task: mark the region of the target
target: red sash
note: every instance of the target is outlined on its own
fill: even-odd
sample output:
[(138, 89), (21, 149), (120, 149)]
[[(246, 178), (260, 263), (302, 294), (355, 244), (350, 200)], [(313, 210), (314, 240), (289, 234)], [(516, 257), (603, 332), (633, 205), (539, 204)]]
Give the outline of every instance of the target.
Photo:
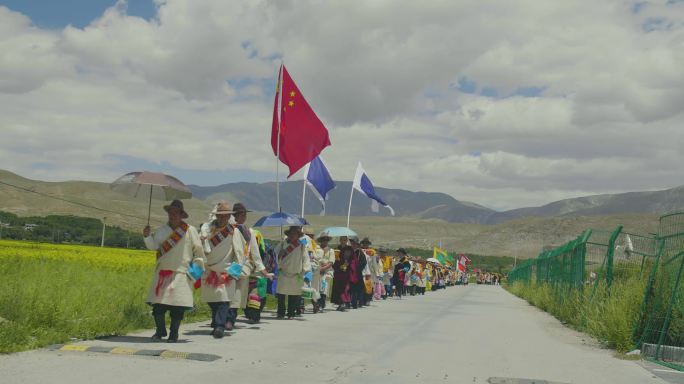
[(168, 252), (180, 242), (180, 241), (187, 232), (189, 225), (184, 222), (182, 222), (180, 226), (176, 228), (166, 240), (161, 244), (160, 248), (157, 253), (157, 259), (158, 259)]
[(217, 246), (224, 240), (228, 237), (232, 235), (233, 235), (234, 230), (232, 226), (231, 225), (227, 225), (220, 230), (213, 236), (209, 239), (209, 240), (211, 244), (212, 248)]
[(221, 272), (220, 274), (214, 271), (211, 271), (206, 279), (205, 283), (211, 286), (216, 287), (226, 284), (224, 285), (226, 285), (230, 283), (231, 277), (225, 272)]
[(159, 297), (161, 287), (163, 286), (165, 281), (174, 274), (172, 270), (160, 270), (158, 273), (158, 280), (155, 289), (155, 295)]

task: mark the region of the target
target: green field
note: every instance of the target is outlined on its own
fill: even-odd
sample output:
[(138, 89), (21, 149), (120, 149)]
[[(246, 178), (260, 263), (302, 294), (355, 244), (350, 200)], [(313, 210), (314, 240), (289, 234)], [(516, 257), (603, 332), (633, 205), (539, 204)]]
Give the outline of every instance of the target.
[[(72, 246), (2, 240), (0, 244), (0, 281), (4, 282), (0, 294), (0, 354), (30, 349), (56, 343), (63, 343), (73, 339), (85, 339), (125, 333), (137, 329), (154, 327), (149, 308), (145, 303), (147, 289), (151, 280), (154, 266), (154, 252), (83, 246)], [(188, 320), (208, 318), (208, 307), (200, 304), (197, 310), (189, 313)]]

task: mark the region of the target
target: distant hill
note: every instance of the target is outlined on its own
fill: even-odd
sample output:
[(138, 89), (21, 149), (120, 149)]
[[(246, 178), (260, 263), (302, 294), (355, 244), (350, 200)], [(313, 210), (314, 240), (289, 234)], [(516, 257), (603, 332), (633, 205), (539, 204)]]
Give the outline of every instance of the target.
[[(420, 218), (438, 218), (449, 222), (468, 223), (481, 223), (496, 211), (474, 203), (459, 201), (444, 193), (424, 192), (415, 192), (398, 189), (381, 188), (377, 187), (376, 191), (395, 211), (397, 216), (408, 216)], [(265, 183), (252, 183), (240, 182), (211, 187), (189, 186), (195, 197), (211, 203), (224, 199), (230, 201), (241, 201), (251, 209), (272, 212), (276, 210), (276, 186), (275, 182)], [(329, 199), (326, 203), (326, 214), (343, 216), (347, 215), (351, 186), (351, 181), (336, 181), (337, 187), (329, 193)], [(289, 181), (280, 184), (281, 206), (285, 212), (301, 213), (301, 202), (303, 181)], [(371, 201), (356, 191), (352, 201), (352, 216), (390, 216), (389, 210), (381, 207), (377, 214), (370, 210)], [(321, 205), (318, 199), (307, 189), (305, 204), (305, 215), (317, 215), (321, 210)]]
[[(106, 216), (106, 222), (126, 228), (138, 231), (146, 224), (146, 220), (148, 208), (148, 195), (142, 192), (137, 198), (111, 191), (108, 183), (82, 181), (48, 182), (31, 180), (7, 171), (0, 170), (0, 181), (28, 189), (38, 193), (33, 193), (0, 184), (0, 210), (24, 216), (73, 215), (101, 219)], [(185, 207), (193, 219), (204, 220), (210, 208), (204, 201), (195, 199), (185, 201)], [(163, 222), (165, 218), (162, 208), (165, 202), (158, 200), (152, 200), (152, 222), (157, 224)], [(45, 195), (57, 197), (58, 199), (45, 197)], [(73, 203), (66, 202), (59, 199), (67, 200)]]
[[(375, 244), (391, 247), (403, 246), (427, 249), (441, 241), (448, 249), (487, 255), (514, 255), (520, 257), (535, 257), (543, 245), (557, 245), (575, 237), (586, 228), (611, 229), (621, 223), (627, 231), (646, 234), (656, 231), (658, 214), (684, 209), (684, 186), (663, 191), (592, 196), (564, 200), (539, 207), (524, 208), (503, 212), (497, 212), (477, 204), (459, 201), (444, 193), (430, 193), (378, 188), (378, 192), (397, 210), (397, 217), (387, 217), (388, 213), (383, 207), (377, 215), (370, 210), (370, 201), (356, 192), (352, 211), (351, 227), (361, 235), (370, 236)], [(9, 183), (38, 193), (33, 193), (0, 184), (0, 210), (22, 216), (71, 215), (99, 219), (107, 217), (106, 222), (139, 233), (145, 223), (147, 211), (147, 195), (132, 197), (113, 192), (107, 183), (80, 181), (46, 182), (27, 179), (13, 173), (0, 170), (0, 182)], [(190, 215), (189, 223), (196, 225), (206, 220), (212, 202), (224, 198), (232, 202), (241, 201), (256, 212), (250, 214), (248, 223), (252, 223), (262, 215), (275, 209), (275, 183), (234, 183), (215, 187), (192, 187), (195, 197), (184, 202)], [(338, 187), (332, 192), (326, 216), (317, 216), (321, 205), (307, 190), (306, 216), (311, 224), (310, 230), (318, 232), (325, 227), (345, 225), (350, 182), (338, 182)], [(300, 213), (302, 181), (283, 183), (281, 192), (284, 209), (291, 212)], [(152, 225), (164, 223), (163, 201), (153, 200)], [(267, 238), (273, 239), (280, 236), (279, 229), (267, 228), (263, 231)]]
[(630, 192), (626, 193), (597, 195), (561, 200), (543, 206), (515, 209), (503, 212), (495, 212), (483, 222), (487, 224), (496, 224), (519, 218), (528, 217), (588, 216), (639, 213), (661, 214), (684, 210), (684, 185), (666, 190), (642, 192)]

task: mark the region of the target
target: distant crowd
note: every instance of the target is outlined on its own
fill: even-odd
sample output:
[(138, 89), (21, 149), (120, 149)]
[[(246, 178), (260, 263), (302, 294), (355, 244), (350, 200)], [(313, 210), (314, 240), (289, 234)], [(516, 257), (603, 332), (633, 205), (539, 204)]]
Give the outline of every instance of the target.
[[(211, 213), (209, 221), (201, 225), (199, 230), (185, 222), (188, 217), (181, 201), (175, 200), (164, 207), (169, 221), (153, 232), (149, 226), (143, 229), (145, 245), (158, 253), (153, 280), (148, 293), (147, 302), (151, 305), (156, 328), (153, 340), (159, 341), (167, 337), (167, 342), (176, 342), (185, 312), (194, 307), (193, 290), (199, 288), (201, 301), (207, 303), (212, 312), (211, 333), (215, 338), (223, 338), (225, 331), (234, 329), (240, 308), (249, 322), (259, 322), (268, 295), (275, 295), (277, 302), (277, 319), (291, 319), (302, 316), (309, 302), (313, 313), (326, 312), (329, 303), (341, 312), (369, 306), (372, 301), (420, 295), (454, 285), (467, 284), (471, 275), (437, 263), (428, 262), (418, 257), (411, 257), (403, 247), (392, 252), (373, 248), (370, 240), (339, 235), (336, 246), (332, 247), (333, 236), (323, 232), (316, 236), (295, 225), (284, 231), (284, 240), (269, 247), (260, 232), (245, 225), (249, 210), (241, 203), (230, 205), (225, 202), (218, 203)], [(496, 275), (482, 274), (485, 282), (499, 284)], [(170, 328), (167, 333), (166, 312), (170, 313)]]

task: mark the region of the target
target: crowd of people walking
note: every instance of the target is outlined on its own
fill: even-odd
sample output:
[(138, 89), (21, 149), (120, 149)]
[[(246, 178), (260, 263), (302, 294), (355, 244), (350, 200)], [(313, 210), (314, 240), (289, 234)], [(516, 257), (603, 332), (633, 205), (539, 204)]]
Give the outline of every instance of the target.
[[(302, 316), (309, 300), (314, 314), (325, 312), (330, 302), (336, 311), (343, 312), (369, 306), (373, 300), (401, 299), (406, 296), (425, 295), (426, 291), (443, 289), (448, 286), (468, 283), (468, 274), (409, 255), (405, 249), (400, 248), (391, 252), (385, 249), (374, 249), (369, 238), (341, 237), (334, 248), (331, 244), (334, 238), (323, 232), (317, 236), (296, 225), (284, 230), (285, 238), (277, 244), (268, 245), (260, 232), (245, 225), (249, 210), (241, 203), (230, 205), (225, 202), (217, 203), (210, 215), (210, 220), (197, 229), (184, 221), (188, 218), (181, 201), (175, 200), (164, 207), (169, 221), (154, 231), (148, 225), (143, 231), (146, 247), (157, 252), (157, 261), (153, 280), (148, 293), (147, 301), (151, 306), (156, 328), (153, 340), (159, 341), (168, 336), (167, 342), (177, 342), (179, 335), (179, 327), (186, 311), (194, 308), (193, 289), (199, 289), (201, 301), (209, 306), (212, 313), (211, 324), (213, 337), (222, 338), (227, 330), (233, 330), (241, 308), (249, 322), (259, 322), (268, 294), (274, 295), (277, 300), (277, 319), (291, 319)], [(169, 333), (166, 328), (166, 315), (169, 311), (171, 320)]]

